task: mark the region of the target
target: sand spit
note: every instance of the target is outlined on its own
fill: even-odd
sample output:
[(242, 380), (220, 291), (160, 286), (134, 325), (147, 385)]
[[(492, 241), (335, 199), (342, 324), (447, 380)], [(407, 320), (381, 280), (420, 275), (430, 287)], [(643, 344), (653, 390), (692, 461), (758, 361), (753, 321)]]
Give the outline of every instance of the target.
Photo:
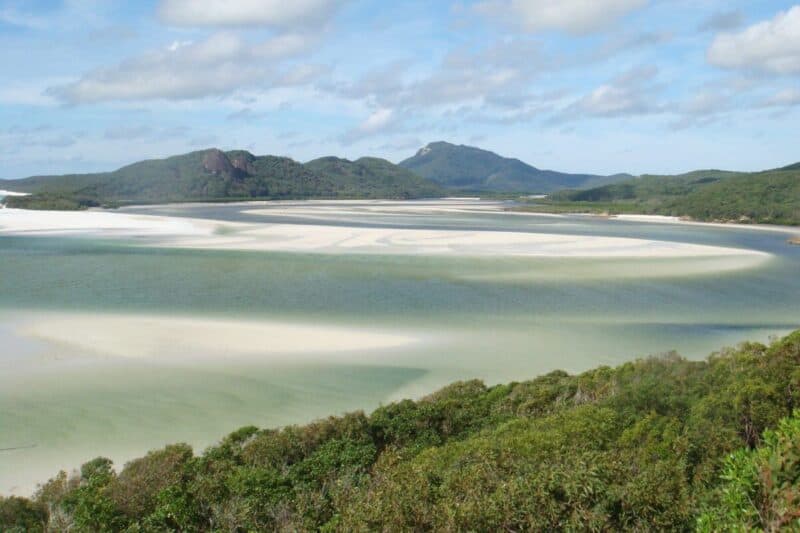
[(187, 362), (207, 359), (213, 361), (228, 358), (257, 360), (261, 362), (279, 361), (283, 358), (296, 362), (304, 357), (324, 356), (327, 361), (338, 353), (342, 354), (399, 348), (421, 342), (422, 338), (406, 332), (388, 331), (353, 326), (323, 325), (272, 320), (239, 320), (186, 316), (80, 313), (39, 313), (16, 320), (18, 335), (61, 347), (64, 353), (105, 357), (156, 359), (165, 362)]

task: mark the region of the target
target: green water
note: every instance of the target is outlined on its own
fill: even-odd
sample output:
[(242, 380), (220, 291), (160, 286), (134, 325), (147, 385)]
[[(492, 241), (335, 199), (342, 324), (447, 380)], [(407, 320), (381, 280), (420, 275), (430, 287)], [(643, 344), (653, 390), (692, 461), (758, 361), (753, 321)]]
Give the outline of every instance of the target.
[[(339, 215), (322, 212), (317, 218), (250, 215), (240, 206), (148, 207), (130, 211), (227, 220), (450, 229), (477, 229), (633, 237), (744, 248), (768, 252), (773, 257), (755, 267), (741, 267), (731, 258), (671, 259), (564, 259), (330, 255), (161, 249), (139, 242), (63, 237), (0, 237), (0, 448), (22, 448), (0, 452), (0, 492), (29, 492), (34, 483), (101, 453), (120, 461), (168, 442), (186, 441), (200, 448), (242, 425), (276, 426), (356, 409), (368, 410), (396, 398), (422, 395), (456, 379), (480, 378), (490, 382), (522, 380), (559, 367), (573, 372), (674, 349), (693, 359), (746, 339), (765, 340), (800, 326), (800, 247), (787, 246), (785, 234), (738, 228), (719, 228), (637, 224), (580, 217), (545, 218), (479, 213), (405, 215), (372, 213)], [(52, 311), (147, 314), (276, 320), (322, 325), (412, 331), (427, 341), (378, 353), (354, 353), (347, 360), (303, 359), (186, 362), (122, 359), (80, 353), (19, 334), (18, 319)]]

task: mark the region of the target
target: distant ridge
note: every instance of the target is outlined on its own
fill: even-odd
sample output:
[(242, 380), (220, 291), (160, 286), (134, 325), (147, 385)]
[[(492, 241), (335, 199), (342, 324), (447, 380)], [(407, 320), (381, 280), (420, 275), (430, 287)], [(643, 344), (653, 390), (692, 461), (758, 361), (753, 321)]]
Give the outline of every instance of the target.
[(540, 202), (542, 209), (556, 209), (561, 212), (588, 211), (608, 213), (629, 213), (654, 214), (686, 217), (700, 221), (754, 223), (788, 225), (800, 225), (800, 163), (777, 169), (751, 173), (714, 170), (701, 170), (673, 176), (647, 175), (626, 181), (586, 190), (562, 191), (552, 195), (546, 202)]
[(590, 188), (631, 178), (628, 174), (605, 176), (586, 174), (572, 174), (539, 169), (517, 159), (507, 158), (483, 149), (440, 141), (431, 143), (422, 148), (412, 157), (400, 162), (401, 166), (448, 188), (479, 191), (544, 193), (562, 189)]
[(385, 160), (366, 158), (353, 162), (336, 158), (323, 158), (304, 165), (289, 158), (268, 155), (256, 156), (245, 150), (222, 151), (213, 148), (165, 158), (138, 162), (112, 172), (53, 176), (39, 176), (3, 182), (3, 187), (11, 191), (28, 193), (32, 196), (5, 199), (8, 206), (44, 209), (77, 209), (100, 205), (246, 199), (366, 198), (409, 199), (443, 195), (442, 189), (432, 182)]
[(346, 192), (355, 196), (365, 195), (371, 197), (379, 193), (392, 198), (435, 197), (443, 195), (443, 189), (431, 181), (384, 159), (372, 157), (363, 157), (354, 161), (332, 156), (328, 156), (309, 161), (304, 165), (310, 170), (334, 180)]
[(779, 170), (786, 171), (789, 170), (800, 170), (800, 162), (776, 169)]

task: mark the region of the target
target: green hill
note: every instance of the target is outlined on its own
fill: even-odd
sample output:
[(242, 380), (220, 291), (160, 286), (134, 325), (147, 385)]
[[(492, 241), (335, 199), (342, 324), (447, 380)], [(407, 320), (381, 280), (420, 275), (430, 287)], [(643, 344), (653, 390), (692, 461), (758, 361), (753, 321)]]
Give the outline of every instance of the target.
[(215, 148), (157, 160), (147, 160), (123, 167), (114, 172), (57, 176), (40, 176), (4, 182), (4, 188), (14, 191), (32, 193), (32, 196), (7, 198), (7, 205), (15, 207), (42, 208), (75, 208), (111, 204), (243, 199), (365, 198), (416, 198), (436, 195), (439, 189), (432, 183), (388, 162), (379, 160), (358, 160), (352, 173), (329, 171), (318, 165), (306, 166), (285, 157), (257, 156), (245, 151), (223, 152)]
[(472, 191), (516, 192), (543, 193), (561, 189), (591, 187), (631, 177), (627, 175), (603, 176), (580, 174), (569, 174), (535, 168), (519, 160), (502, 157), (492, 152), (472, 147), (441, 142), (433, 142), (422, 148), (412, 157), (401, 162), (400, 165), (418, 174), (449, 188)]
[(355, 198), (362, 197), (373, 198), (377, 197), (392, 198), (438, 197), (443, 195), (442, 188), (430, 181), (417, 175), (402, 167), (380, 158), (366, 157), (354, 161), (330, 156), (313, 160), (305, 164), (306, 168), (318, 174), (333, 180), (341, 187), (344, 194)]
[(283, 429), (241, 428), (198, 456), (185, 444), (171, 445), (130, 462), (116, 473), (109, 459), (91, 460), (72, 476), (62, 472), (41, 487), (33, 498), (0, 498), (0, 530), (5, 531), (662, 531), (798, 530), (800, 482), (800, 410), (800, 363), (800, 331), (768, 346), (752, 343), (720, 352), (701, 362), (688, 361), (673, 354), (639, 360), (614, 368), (602, 367), (574, 376), (558, 370), (530, 381), (488, 387), (478, 381), (456, 383), (416, 402), (407, 400), (381, 407), (369, 415), (359, 412)]
[(686, 217), (701, 221), (744, 222), (791, 225), (800, 225), (800, 166), (792, 165), (781, 169), (752, 173), (744, 173), (713, 170), (698, 171), (676, 176), (661, 176), (647, 175), (618, 183), (581, 191), (564, 191), (553, 194), (549, 199), (532, 209), (567, 211), (601, 211), (611, 213), (633, 213), (656, 214)]

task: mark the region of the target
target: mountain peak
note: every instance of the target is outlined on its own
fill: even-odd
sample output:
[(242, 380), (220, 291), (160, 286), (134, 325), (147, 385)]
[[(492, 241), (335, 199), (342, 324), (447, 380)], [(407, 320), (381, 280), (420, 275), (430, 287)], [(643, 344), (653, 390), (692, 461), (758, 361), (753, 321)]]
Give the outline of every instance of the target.
[(480, 148), (438, 141), (429, 143), (418, 151), (414, 156), (401, 162), (400, 165), (422, 176), (448, 187), (472, 191), (487, 191), (545, 193), (560, 189), (593, 186), (598, 182), (605, 183), (612, 179), (599, 176), (579, 174), (570, 174), (538, 169), (517, 159), (503, 157), (495, 153)]
[(418, 150), (416, 154), (417, 157), (421, 157), (429, 154), (438, 149), (446, 148), (451, 147), (456, 147), (456, 145), (443, 141), (435, 141), (427, 144)]

